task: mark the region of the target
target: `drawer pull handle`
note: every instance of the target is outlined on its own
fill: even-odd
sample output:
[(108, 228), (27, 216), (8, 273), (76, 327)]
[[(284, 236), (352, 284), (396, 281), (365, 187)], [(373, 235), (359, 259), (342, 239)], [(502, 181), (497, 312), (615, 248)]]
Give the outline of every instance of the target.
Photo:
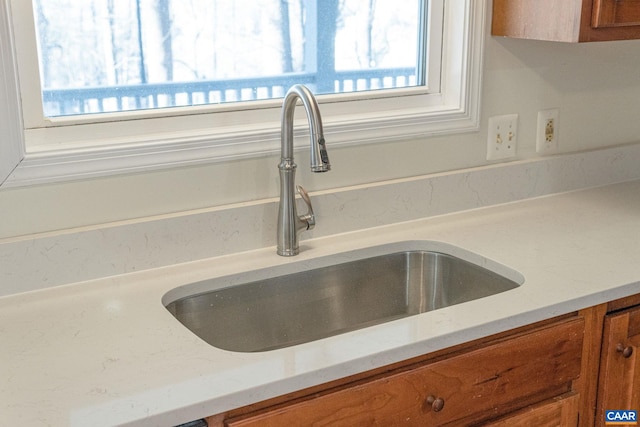
[(434, 412), (438, 412), (442, 410), (445, 404), (444, 399), (435, 397), (436, 396), (431, 396), (431, 395), (427, 397), (426, 401), (427, 403), (431, 408)]
[(622, 343), (618, 343), (616, 347), (616, 351), (622, 354), (624, 358), (629, 358), (633, 353), (633, 348), (634, 347), (630, 346), (625, 347)]

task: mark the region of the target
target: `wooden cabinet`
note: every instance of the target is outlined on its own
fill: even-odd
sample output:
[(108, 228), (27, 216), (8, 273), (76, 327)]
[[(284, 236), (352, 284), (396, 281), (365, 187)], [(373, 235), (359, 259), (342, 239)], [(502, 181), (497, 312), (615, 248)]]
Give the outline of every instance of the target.
[(519, 38), (568, 42), (583, 42), (636, 39), (640, 39), (640, 1), (636, 0), (493, 0), (493, 12), (492, 35)]
[(234, 411), (223, 416), (209, 419), (210, 425), (223, 425), (228, 427), (299, 426), (324, 425), (339, 426), (392, 425), (425, 426), (464, 425), (486, 423), (493, 426), (532, 425), (526, 421), (536, 420), (535, 425), (575, 426), (578, 415), (579, 391), (574, 387), (580, 375), (585, 323), (584, 318), (579, 315), (553, 322), (457, 348), (453, 353), (433, 355), (353, 378), (349, 381), (319, 388)]
[(614, 409), (640, 410), (640, 357), (638, 357), (638, 348), (640, 344), (640, 305), (628, 309), (608, 314), (605, 318), (604, 323), (598, 393), (598, 399), (596, 419), (604, 420), (604, 411)]
[(314, 425), (351, 426), (386, 425), (515, 427), (524, 426), (548, 427), (569, 426), (591, 427), (604, 424), (604, 412), (611, 409), (640, 410), (640, 294), (588, 308), (572, 314), (496, 335), (304, 390), (207, 418), (210, 427), (231, 427), (308, 426)]
[(597, 28), (615, 27), (636, 26), (640, 25), (640, 2), (637, 0), (594, 0), (592, 23), (592, 27)]

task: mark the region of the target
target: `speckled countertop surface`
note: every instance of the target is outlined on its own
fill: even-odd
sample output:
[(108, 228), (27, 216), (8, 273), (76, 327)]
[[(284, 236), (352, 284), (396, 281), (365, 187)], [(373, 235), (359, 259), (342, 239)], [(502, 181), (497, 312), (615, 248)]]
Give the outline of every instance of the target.
[[(0, 298), (0, 425), (42, 426), (171, 426), (254, 402), (551, 317), (640, 292), (640, 180), (602, 187), (565, 193), (304, 241), (301, 255), (290, 260), (276, 256), (272, 247)], [(350, 251), (407, 240), (451, 252), (470, 253), (506, 272), (515, 271), (525, 278), (519, 288), (494, 296), (285, 349), (247, 354), (219, 350), (201, 341), (181, 325), (163, 308), (163, 296), (175, 288), (205, 279), (246, 273), (260, 268), (305, 269), (326, 256), (348, 259)]]

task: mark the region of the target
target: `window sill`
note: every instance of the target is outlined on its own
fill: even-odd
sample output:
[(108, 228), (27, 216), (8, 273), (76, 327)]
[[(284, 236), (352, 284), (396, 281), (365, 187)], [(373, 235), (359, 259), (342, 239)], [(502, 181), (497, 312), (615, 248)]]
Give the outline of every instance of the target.
[[(95, 177), (131, 172), (137, 172), (162, 168), (184, 166), (276, 154), (280, 151), (280, 125), (273, 123), (269, 126), (256, 129), (238, 126), (234, 129), (229, 129), (217, 136), (207, 132), (200, 134), (150, 133), (131, 140), (127, 143), (110, 145), (106, 148), (86, 148), (82, 149), (64, 148), (52, 150), (29, 152), (3, 185), (8, 187), (29, 185)], [(478, 129), (478, 111), (474, 110), (455, 109), (451, 111), (434, 113), (424, 112), (407, 113), (394, 117), (381, 118), (373, 116), (366, 119), (325, 120), (325, 134), (328, 146), (352, 145), (406, 139), (431, 135), (474, 131)], [(306, 123), (302, 122), (296, 129), (295, 149), (305, 148), (308, 143)]]

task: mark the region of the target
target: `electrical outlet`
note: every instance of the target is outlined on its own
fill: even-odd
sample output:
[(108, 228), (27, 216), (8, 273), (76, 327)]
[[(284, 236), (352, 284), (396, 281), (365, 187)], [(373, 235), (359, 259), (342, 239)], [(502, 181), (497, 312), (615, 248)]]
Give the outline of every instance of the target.
[(497, 160), (515, 157), (516, 153), (517, 132), (518, 122), (518, 114), (508, 114), (510, 115), (494, 116), (489, 119), (487, 146), (487, 160)]
[(536, 148), (537, 153), (542, 154), (550, 154), (558, 151), (559, 116), (559, 109), (550, 109), (546, 110), (538, 111), (537, 127)]

